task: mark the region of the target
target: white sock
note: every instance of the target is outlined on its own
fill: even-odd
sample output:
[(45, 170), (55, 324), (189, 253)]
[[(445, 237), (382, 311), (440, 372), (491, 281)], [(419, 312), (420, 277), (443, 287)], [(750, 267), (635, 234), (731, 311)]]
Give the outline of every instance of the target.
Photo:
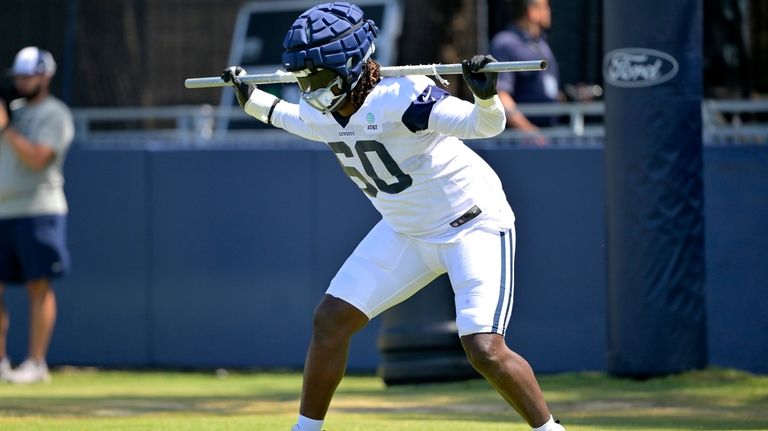
[(324, 422), (323, 420), (316, 420), (300, 415), (298, 417), (296, 430), (301, 431), (322, 431), (322, 426)]
[(551, 415), (550, 418), (545, 424), (541, 426), (536, 428), (532, 428), (532, 431), (563, 431), (566, 429), (554, 421), (554, 419)]

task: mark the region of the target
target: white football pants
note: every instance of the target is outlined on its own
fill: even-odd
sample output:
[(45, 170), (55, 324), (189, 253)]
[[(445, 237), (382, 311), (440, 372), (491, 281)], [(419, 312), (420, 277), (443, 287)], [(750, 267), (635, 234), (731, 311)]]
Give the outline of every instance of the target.
[(438, 276), (447, 272), (455, 295), (456, 322), (460, 336), (478, 333), (497, 333), (503, 335), (507, 327), (513, 303), (514, 273), (515, 230), (491, 231), (478, 228), (471, 231), (456, 243), (434, 244), (420, 241), (395, 232), (381, 220), (366, 236), (342, 266), (330, 284), (327, 293), (356, 307), (370, 319), (410, 297)]

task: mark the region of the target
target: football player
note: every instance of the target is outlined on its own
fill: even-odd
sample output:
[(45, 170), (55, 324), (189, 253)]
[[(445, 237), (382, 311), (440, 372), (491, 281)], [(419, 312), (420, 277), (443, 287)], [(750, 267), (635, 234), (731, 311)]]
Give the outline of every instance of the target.
[(463, 77), (474, 95), (474, 104), (452, 96), (425, 76), (380, 78), (378, 64), (371, 58), (378, 29), (373, 21), (365, 19), (360, 8), (345, 1), (316, 5), (299, 16), (284, 38), (283, 67), (295, 75), (302, 96), (298, 104), (287, 102), (239, 80), (246, 72), (236, 65), (223, 70), (222, 79), (233, 84), (239, 103), (250, 116), (305, 138), (326, 143), (337, 156), (343, 170), (365, 193), (382, 217), (338, 271), (315, 312), (312, 337), (306, 359), (299, 417), (293, 431), (320, 431), (332, 397), (345, 372), (350, 338), (374, 317), (417, 292), (440, 274), (448, 272), (454, 292), (458, 332), (470, 362), (535, 431), (564, 430), (552, 417), (533, 372), (527, 361), (506, 346), (504, 335), (512, 308), (515, 241), (514, 218), (499, 179), (490, 166), (460, 140), (495, 136), (505, 128), (505, 111), (496, 93), (496, 75), (476, 72), (494, 58), (481, 54), (463, 62)]

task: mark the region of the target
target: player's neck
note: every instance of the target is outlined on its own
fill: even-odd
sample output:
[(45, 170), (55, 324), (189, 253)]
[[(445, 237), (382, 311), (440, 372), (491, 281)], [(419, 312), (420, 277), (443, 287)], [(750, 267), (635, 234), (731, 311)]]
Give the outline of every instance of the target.
[(336, 111), (338, 115), (348, 118), (352, 116), (358, 109), (358, 108), (354, 106), (354, 105), (348, 97), (347, 99), (344, 103), (343, 106)]

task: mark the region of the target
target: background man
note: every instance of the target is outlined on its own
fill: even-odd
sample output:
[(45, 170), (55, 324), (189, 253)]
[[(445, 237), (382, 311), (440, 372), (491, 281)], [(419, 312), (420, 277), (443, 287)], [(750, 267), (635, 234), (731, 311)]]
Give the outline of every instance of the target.
[[(0, 103), (0, 378), (17, 383), (28, 383), (50, 380), (45, 359), (56, 318), (56, 301), (50, 280), (64, 274), (68, 268), (69, 258), (65, 243), (67, 204), (64, 194), (62, 168), (66, 152), (74, 136), (74, 128), (70, 110), (58, 99), (49, 94), (50, 83), (57, 66), (51, 54), (36, 47), (28, 47), (21, 50), (15, 58), (11, 71), (20, 98), (13, 102), (8, 110), (5, 103)], [(13, 371), (7, 357), (6, 338), (9, 325), (8, 313), (2, 301), (4, 284), (25, 284), (29, 296), (30, 304), (29, 351), (27, 359)]]
[(558, 66), (553, 53), (546, 40), (545, 30), (549, 29), (551, 24), (551, 15), (549, 0), (507, 0), (507, 9), (512, 23), (504, 30), (496, 34), (491, 42), (491, 54), (499, 61), (546, 60), (549, 65), (547, 70), (542, 72), (500, 73), (498, 77), (497, 91), (506, 112), (508, 126), (535, 134), (537, 144), (546, 144), (545, 140), (536, 133), (541, 126), (551, 126), (556, 124), (557, 117), (527, 117), (517, 109), (517, 103), (547, 103), (559, 101), (559, 77)]

